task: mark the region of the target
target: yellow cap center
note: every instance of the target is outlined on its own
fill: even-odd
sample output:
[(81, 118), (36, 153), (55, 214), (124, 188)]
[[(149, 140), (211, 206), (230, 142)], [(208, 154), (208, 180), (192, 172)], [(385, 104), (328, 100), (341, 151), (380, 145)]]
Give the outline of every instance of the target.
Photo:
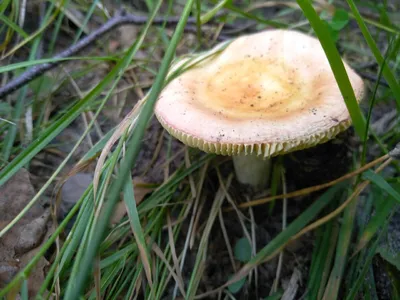
[(260, 58), (246, 58), (241, 61), (231, 63), (219, 68), (213, 75), (208, 77), (203, 83), (198, 86), (197, 93), (203, 94), (198, 98), (202, 105), (229, 118), (252, 119), (259, 117), (274, 119), (278, 119), (286, 117), (295, 112), (303, 110), (309, 106), (308, 100), (311, 92), (306, 88), (296, 70), (282, 61), (272, 61)]

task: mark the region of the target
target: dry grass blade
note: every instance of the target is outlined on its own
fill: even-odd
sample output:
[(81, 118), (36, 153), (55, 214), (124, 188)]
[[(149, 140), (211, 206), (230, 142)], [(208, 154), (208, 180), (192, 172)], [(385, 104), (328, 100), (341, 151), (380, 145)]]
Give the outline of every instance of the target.
[[(336, 217), (346, 208), (348, 204), (352, 202), (370, 182), (368, 180), (359, 184), (352, 194), (335, 210), (329, 214), (315, 222), (309, 225), (304, 228), (299, 232), (293, 236), (283, 245), (270, 256), (265, 260), (268, 260), (273, 257), (277, 254), (285, 247), (291, 242), (297, 239), (302, 236), (306, 233), (324, 224), (330, 220)], [(237, 279), (242, 277), (250, 271), (250, 265), (247, 269), (246, 266), (236, 274), (236, 276), (223, 286), (225, 287), (234, 282), (238, 280)], [(379, 166), (375, 171), (375, 173), (379, 173), (381, 171), (393, 161), (393, 158), (389, 158)]]
[(234, 272), (237, 272), (237, 270), (235, 262), (233, 253), (232, 248), (230, 244), (229, 239), (224, 222), (224, 220), (221, 209), (220, 209), (218, 213), (218, 216), (220, 224), (224, 239), (228, 252), (229, 258)]
[[(278, 266), (276, 272), (276, 276), (274, 280), (270, 295), (277, 292), (280, 277), (282, 268), (283, 258), (283, 251), (279, 253)], [(287, 199), (285, 198), (284, 197), (282, 207), (283, 205), (282, 212), (282, 231), (286, 229), (287, 221)], [(286, 194), (287, 189), (284, 169), (282, 168), (281, 176), (282, 178), (282, 184), (283, 194)]]
[(90, 165), (96, 158), (96, 156), (89, 159), (78, 163), (64, 176), (60, 179), (57, 185), (56, 201), (55, 202), (53, 214), (57, 215), (58, 208), (60, 207), (61, 201), (61, 193), (63, 185), (66, 183), (69, 178), (87, 169)]
[(158, 246), (157, 244), (153, 243), (152, 245), (152, 249), (157, 256), (159, 257), (169, 270), (170, 274), (175, 280), (178, 285), (180, 291), (182, 295), (186, 298), (183, 283), (178, 276), (174, 271), (174, 269), (169, 265), (168, 261), (165, 256), (163, 252)]
[[(190, 173), (189, 177), (189, 181), (192, 195), (192, 199), (196, 198), (196, 194), (197, 194), (194, 180), (192, 175)], [(185, 157), (184, 155), (185, 160), (185, 164), (186, 168), (190, 168), (191, 164), (189, 156), (188, 148), (186, 145), (185, 150)]]
[(178, 286), (181, 286), (181, 290), (184, 290), (184, 282), (181, 270), (179, 265), (179, 261), (176, 252), (176, 250), (174, 242), (174, 238), (172, 228), (172, 224), (170, 214), (171, 213), (167, 212), (167, 221), (168, 229), (169, 245), (171, 250), (171, 254), (178, 279), (180, 281), (177, 281)]
[[(322, 276), (321, 276), (319, 281), (320, 283), (320, 287), (318, 291), (318, 299), (322, 299), (322, 298), (327, 281), (328, 283), (333, 257), (334, 257), (335, 247), (328, 247), (328, 251), (325, 258), (327, 258), (325, 261)], [(336, 243), (339, 233), (339, 226), (336, 224), (334, 224), (331, 233), (330, 241), (330, 245), (336, 245)]]
[[(49, 19), (43, 25), (27, 38), (20, 42), (11, 49), (6, 53), (2, 55), (2, 59), (6, 58), (14, 54), (14, 53), (33, 40), (47, 29), (56, 18), (60, 12), (60, 9), (56, 9)], [(61, 0), (63, 1), (58, 4), (65, 7), (65, 4), (66, 0)]]
[[(199, 193), (201, 192), (197, 193), (193, 209), (190, 223), (188, 232), (190, 233), (190, 236), (188, 236), (189, 240), (189, 246), (191, 250), (194, 244), (195, 234), (200, 214), (202, 210), (204, 202), (200, 197), (201, 193)], [(209, 163), (207, 163), (204, 167), (201, 172), (197, 190), (201, 191), (201, 190), (203, 186), (206, 174), (206, 172), (208, 169)]]
[(100, 155), (95, 169), (93, 183), (94, 198), (96, 198), (97, 191), (100, 178), (101, 174), (101, 170), (104, 165), (107, 156), (111, 151), (111, 149), (116, 142), (128, 128), (131, 125), (137, 120), (137, 116), (141, 107), (145, 103), (146, 98), (144, 98), (138, 102), (132, 110), (127, 115), (121, 122), (118, 126), (116, 130), (107, 142)]
[(373, 237), (377, 234), (379, 229), (382, 228), (382, 224), (390, 220), (399, 205), (400, 199), (400, 195), (396, 188), (396, 186), (394, 187), (390, 184), (386, 182), (385, 178), (375, 173), (369, 172), (365, 174), (364, 178), (372, 182), (375, 186), (379, 187), (382, 192), (387, 193), (388, 197), (383, 196), (385, 200), (381, 205), (377, 206), (375, 210), (375, 214), (368, 220), (368, 223), (360, 235), (353, 254), (351, 257), (353, 257), (370, 242)]
[(163, 143), (163, 139), (165, 130), (162, 130), (159, 136), (156, 148), (154, 151), (153, 157), (152, 158), (150, 162), (143, 172), (142, 171), (141, 177), (144, 177), (147, 173), (152, 167), (157, 158), (160, 153)]
[[(252, 249), (252, 256), (255, 256), (257, 251), (256, 234), (256, 226), (257, 226), (254, 215), (253, 208), (250, 207), (248, 212), (250, 217), (251, 227), (251, 231), (252, 245), (251, 243)], [(257, 266), (254, 270), (254, 273), (255, 287), (258, 292), (258, 269)], [(250, 198), (246, 197), (246, 201), (249, 201), (249, 199)]]
[(281, 300), (292, 300), (296, 299), (296, 294), (300, 284), (301, 284), (302, 275), (300, 271), (296, 268), (295, 268), (293, 272), (287, 288), (286, 288), (284, 293), (282, 296)]
[[(357, 186), (352, 194), (336, 209), (334, 211), (313, 223), (309, 225), (303, 229), (301, 231), (291, 238), (291, 242), (292, 241), (298, 238), (308, 232), (324, 224), (330, 220), (338, 216), (351, 202), (354, 199), (361, 193), (370, 182), (368, 180), (361, 183)], [(375, 173), (378, 173), (383, 170), (386, 166), (390, 164), (393, 160), (394, 159), (390, 158), (380, 165), (375, 171)]]
[[(273, 196), (260, 199), (254, 200), (237, 205), (237, 207), (242, 209), (248, 207), (255, 206), (267, 203), (276, 200), (296, 197), (312, 193), (327, 188), (344, 181), (353, 177), (371, 168), (381, 162), (389, 158), (390, 154), (386, 154), (363, 166), (356, 170), (334, 180), (327, 183), (298, 190), (290, 193)], [(225, 211), (232, 211), (234, 208), (226, 208)]]
[(134, 194), (134, 189), (133, 182), (130, 176), (128, 176), (128, 180), (126, 183), (124, 190), (124, 201), (129, 218), (130, 224), (139, 252), (141, 261), (143, 265), (145, 272), (146, 277), (150, 287), (151, 289), (153, 285), (153, 280), (152, 275), (150, 254), (148, 252), (144, 234), (140, 221), (139, 215), (137, 211), (135, 195)]
[[(209, 296), (220, 292), (227, 287), (232, 284), (239, 280), (241, 278), (247, 275), (253, 268), (246, 265), (246, 266), (242, 268), (228, 281), (224, 284), (219, 287), (205, 293), (196, 296), (194, 299), (203, 299), (209, 297)], [(262, 263), (265, 263), (276, 257), (284, 248), (284, 246), (282, 246), (275, 251), (270, 255), (263, 260)]]
[[(209, 162), (207, 162), (201, 170), (200, 173), (200, 178), (198, 182), (198, 191), (199, 191), (196, 195), (196, 199), (193, 201), (189, 201), (189, 204), (182, 219), (185, 220), (191, 210), (192, 214), (189, 222), (189, 226), (183, 249), (181, 253), (181, 261), (179, 267), (181, 272), (184, 264), (188, 249), (191, 249), (194, 242), (195, 230), (197, 226), (196, 219), (196, 213), (198, 210), (201, 199), (201, 191), (203, 187), (204, 182), (207, 170), (208, 170)], [(178, 286), (176, 285), (174, 289), (173, 295), (176, 296)], [(200, 206), (200, 212), (202, 207)], [(204, 203), (204, 201), (201, 202)], [(193, 205), (193, 210), (192, 208)]]
[(200, 201), (196, 201), (196, 205), (194, 209), (193, 210), (192, 219), (193, 217), (193, 222), (190, 234), (190, 238), (189, 245), (190, 249), (193, 249), (195, 243), (195, 239), (198, 226), (205, 202), (205, 198), (203, 197), (198, 200)]
[[(199, 249), (196, 258), (195, 264), (193, 268), (192, 275), (188, 286), (187, 293), (187, 297), (190, 299), (194, 298), (199, 284), (202, 277), (203, 271), (205, 267), (205, 257), (208, 244), (209, 238), (210, 233), (219, 210), (225, 198), (225, 194), (221, 185), (216, 195), (210, 213), (199, 244)], [(232, 173), (228, 178), (226, 182), (226, 188), (229, 188), (233, 177)]]
[(319, 199), (312, 204), (299, 216), (287, 226), (286, 230), (281, 232), (263, 248), (244, 266), (226, 283), (216, 289), (200, 295), (195, 298), (197, 299), (204, 298), (223, 289), (224, 288), (240, 280), (259, 264), (267, 262), (276, 256), (291, 242), (291, 238), (307, 224), (313, 220), (321, 211), (322, 209), (332, 201), (337, 193), (342, 190), (344, 185), (337, 185), (327, 190), (324, 194), (319, 197)]
[(236, 203), (228, 192), (227, 188), (226, 187), (223, 182), (222, 177), (219, 171), (220, 170), (217, 170), (217, 174), (219, 181), (221, 187), (224, 193), (227, 200), (232, 207), (232, 209), (234, 209), (237, 214), (238, 219), (240, 223), (244, 233), (249, 242), (250, 243), (252, 242), (251, 237), (244, 223), (244, 220), (247, 219), (243, 213), (238, 209)]

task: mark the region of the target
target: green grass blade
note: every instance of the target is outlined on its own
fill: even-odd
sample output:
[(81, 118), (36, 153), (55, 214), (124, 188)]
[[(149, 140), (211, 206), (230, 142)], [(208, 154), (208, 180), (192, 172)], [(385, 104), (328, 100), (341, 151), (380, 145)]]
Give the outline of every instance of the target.
[(12, 21), (3, 14), (0, 14), (0, 21), (7, 25), (7, 26), (11, 28), (21, 36), (24, 38), (27, 38), (28, 36), (28, 35), (25, 31)]
[[(400, 86), (393, 73), (389, 67), (386, 63), (384, 58), (380, 52), (366, 25), (356, 6), (352, 0), (346, 0), (351, 9), (365, 39), (370, 49), (374, 55), (379, 65), (383, 68), (382, 72), (384, 77), (388, 83), (395, 97), (397, 105), (398, 110), (400, 110)], [(400, 40), (400, 38), (397, 39)]]
[(216, 155), (208, 154), (203, 157), (192, 164), (189, 168), (181, 170), (170, 180), (164, 184), (147, 198), (146, 201), (142, 202), (138, 208), (139, 212), (142, 213), (149, 210), (156, 208), (161, 201), (169, 196), (166, 191), (174, 192), (176, 188), (182, 180), (184, 178), (199, 168)]
[[(82, 200), (83, 204), (80, 208), (77, 219), (71, 232), (72, 232), (65, 241), (59, 254), (55, 259), (52, 264), (46, 275), (45, 279), (42, 284), (37, 294), (42, 296), (46, 291), (52, 292), (55, 284), (56, 283), (54, 279), (59, 277), (63, 270), (65, 265), (72, 262), (72, 258), (75, 250), (81, 242), (84, 233), (85, 227), (83, 226), (79, 226), (79, 218), (89, 219), (89, 215), (93, 208), (93, 201), (89, 201), (90, 199), (86, 196), (91, 193), (92, 193), (92, 189), (89, 187), (81, 198), (87, 201)], [(49, 289), (48, 287), (53, 279), (53, 286)], [(88, 208), (85, 206), (89, 206)]]
[(134, 195), (134, 188), (132, 178), (128, 178), (124, 190), (124, 201), (126, 206), (129, 219), (131, 226), (132, 231), (138, 248), (143, 266), (145, 271), (148, 282), (152, 285), (152, 277), (151, 268), (152, 264), (151, 262), (151, 258), (145, 238), (141, 224), (139, 215), (137, 210), (136, 203)]
[(229, 1), (229, 2), (224, 5), (224, 8), (238, 14), (239, 15), (246, 19), (252, 20), (255, 21), (260, 24), (268, 25), (272, 27), (279, 28), (286, 28), (289, 26), (287, 25), (279, 22), (268, 20), (267, 20), (260, 18), (253, 14), (245, 11), (235, 6)]
[[(189, 16), (194, 0), (189, 0), (186, 4), (181, 16), (181, 18), (172, 37), (171, 42), (167, 50), (163, 59), (158, 73), (153, 86), (149, 94), (148, 99), (141, 112), (133, 135), (129, 143), (125, 158), (122, 162), (120, 170), (116, 180), (112, 184), (109, 194), (108, 200), (105, 204), (102, 216), (96, 225), (96, 230), (93, 235), (92, 239), (85, 252), (81, 265), (81, 271), (76, 278), (71, 278), (64, 299), (69, 300), (73, 300), (78, 299), (82, 292), (89, 272), (90, 272), (93, 260), (97, 252), (115, 205), (123, 186), (126, 184), (127, 177), (138, 156), (142, 139), (148, 122), (153, 112), (153, 107), (164, 85), (164, 82), (168, 72), (169, 67)], [(142, 39), (146, 33), (151, 23), (161, 3), (161, 0), (156, 6), (143, 32)]]
[[(5, 145), (3, 149), (3, 159), (6, 163), (9, 160), (15, 140), (17, 135), (18, 129), (18, 125), (9, 124), (9, 129), (5, 138), (4, 143)], [(13, 122), (19, 125), (21, 117), (23, 113), (25, 104), (28, 87), (24, 86), (19, 92), (17, 102), (13, 114)], [(34, 39), (29, 56), (28, 60), (35, 60), (39, 46), (41, 41), (42, 35), (40, 35)], [(44, 18), (43, 23), (47, 22)], [(0, 182), (0, 186), (2, 185)]]
[(380, 206), (378, 210), (376, 210), (376, 214), (372, 217), (370, 221), (360, 237), (356, 247), (355, 248), (355, 252), (359, 251), (367, 245), (372, 238), (378, 231), (382, 224), (390, 215), (398, 204), (397, 204), (395, 200), (389, 198), (384, 201), (384, 205)]
[[(0, 238), (17, 223), (32, 207), (39, 199), (40, 197), (48, 187), (55, 179), (56, 177), (61, 171), (65, 166), (83, 140), (89, 133), (94, 124), (95, 121), (102, 110), (109, 96), (108, 94), (102, 101), (98, 106), (97, 110), (91, 121), (86, 128), (84, 132), (75, 144), (71, 150), (46, 182), (29, 202), (18, 214), (18, 215), (5, 226), (0, 231)], [(114, 83), (114, 88), (118, 81), (117, 79)], [(113, 86), (109, 92), (110, 94), (113, 89)]]
[[(194, 299), (199, 284), (205, 267), (205, 255), (206, 255), (209, 238), (210, 233), (219, 210), (225, 198), (225, 195), (221, 186), (215, 196), (211, 209), (210, 209), (205, 228), (204, 228), (201, 239), (199, 244), (197, 253), (195, 263), (193, 267), (191, 276), (188, 285), (186, 297), (185, 299)], [(232, 175), (228, 177), (226, 184), (226, 188), (228, 189), (231, 183), (233, 177)]]
[(334, 252), (334, 244), (335, 246), (338, 234), (338, 227), (335, 223), (335, 221), (331, 221), (319, 229), (319, 242), (314, 249), (314, 253), (310, 270), (309, 277), (309, 281), (307, 285), (307, 294), (306, 299), (320, 299), (319, 295), (321, 290), (324, 289), (327, 281), (330, 270), (331, 265)]
[(364, 139), (365, 127), (365, 120), (358, 105), (353, 88), (350, 82), (342, 60), (329, 31), (328, 27), (326, 25), (319, 17), (309, 0), (297, 0), (297, 2), (310, 23), (320, 41), (331, 66), (334, 75), (339, 87), (352, 120), (355, 130), (362, 141)]
[[(374, 190), (370, 190), (373, 192), (362, 202), (362, 212), (355, 215), (357, 216), (355, 221), (357, 225), (357, 230), (358, 230), (356, 239), (360, 239), (359, 238), (366, 227), (373, 209), (373, 203), (376, 198)], [(353, 252), (352, 257), (346, 271), (345, 282), (344, 289), (350, 289), (353, 284), (357, 278), (357, 274), (362, 267), (364, 263), (365, 253), (367, 251), (362, 251), (358, 253), (357, 257), (354, 257), (354, 250)]]
[(204, 24), (208, 22), (217, 14), (219, 10), (223, 8), (230, 0), (222, 0), (205, 14), (201, 17), (201, 24)]
[[(25, 103), (27, 91), (27, 85), (18, 92), (17, 100), (12, 114), (12, 123), (7, 124), (8, 128), (9, 128), (5, 137), (3, 146), (2, 151), (2, 162), (7, 163), (12, 153), (15, 140), (17, 136), (20, 120), (23, 114), (24, 110)], [(0, 181), (0, 187), (2, 184)]]
[(337, 299), (342, 281), (347, 262), (347, 257), (349, 250), (352, 235), (354, 226), (354, 217), (356, 212), (357, 204), (357, 198), (351, 201), (346, 208), (344, 212), (338, 240), (336, 249), (336, 253), (335, 257), (332, 271), (330, 275), (328, 283), (324, 293), (323, 300), (331, 299)]
[(0, 290), (0, 297), (4, 297), (10, 291), (23, 280), (27, 278), (41, 258), (43, 257), (48, 250), (55, 242), (57, 238), (64, 230), (67, 225), (78, 211), (85, 197), (81, 197), (81, 198), (71, 210), (65, 218), (59, 225), (49, 239), (42, 245), (40, 249), (36, 254), (29, 262), (12, 280), (6, 287)]
[(384, 199), (383, 204), (379, 206), (379, 209), (376, 209), (376, 213), (372, 217), (359, 239), (359, 240), (355, 249), (355, 253), (359, 251), (366, 246), (371, 239), (377, 232), (381, 226), (389, 216), (399, 204), (400, 200), (400, 194), (388, 183), (385, 180), (382, 176), (371, 171), (368, 171), (363, 174), (364, 178), (370, 181), (387, 193), (391, 196)]
[(350, 300), (357, 299), (356, 297), (358, 292), (365, 280), (366, 274), (367, 272), (370, 268), (372, 260), (376, 253), (376, 251), (379, 245), (379, 242), (383, 236), (383, 235), (387, 230), (388, 224), (389, 226), (389, 220), (391, 219), (387, 219), (383, 222), (384, 228), (380, 233), (376, 240), (374, 242), (372, 246), (368, 249), (368, 253), (361, 270), (358, 277), (352, 286), (350, 292), (346, 298), (346, 300)]
[(320, 276), (318, 276), (320, 272), (321, 268), (321, 259), (322, 253), (321, 248), (323, 248), (326, 240), (328, 240), (328, 236), (331, 232), (332, 227), (332, 223), (330, 221), (329, 223), (316, 229), (316, 233), (315, 234), (316, 238), (314, 243), (315, 245), (313, 251), (308, 277), (307, 287), (306, 288), (307, 294), (305, 299), (315, 299), (318, 292), (318, 284)]
[[(97, 195), (100, 195), (94, 199), (90, 199), (91, 201), (96, 202), (93, 210), (89, 210), (89, 218), (81, 220), (77, 227), (84, 227), (84, 234), (77, 249), (75, 249), (76, 253), (74, 259), (74, 263), (70, 272), (69, 276), (69, 286), (74, 284), (73, 281), (81, 271), (81, 264), (83, 257), (88, 245), (90, 244), (92, 236), (97, 229), (95, 225), (99, 217), (100, 217), (97, 212), (97, 208), (103, 200), (103, 196), (106, 192), (111, 177), (113, 172), (112, 171), (116, 168), (123, 146), (125, 139), (126, 132), (123, 137), (119, 141), (118, 145), (111, 157), (107, 162), (110, 165), (103, 169), (103, 175), (101, 183), (101, 187), (98, 191)], [(120, 81), (118, 79), (116, 82)]]
[(62, 117), (55, 121), (45, 130), (44, 130), (40, 136), (6, 166), (0, 173), (0, 186), (3, 184), (23, 166), (27, 163), (64, 129), (75, 120), (90, 103), (97, 99), (98, 95), (111, 83), (120, 72), (123, 65), (127, 61), (121, 60), (105, 77), (101, 82), (82, 99), (68, 110)]
[[(47, 10), (47, 13), (44, 19), (45, 20), (46, 20), (36, 31), (10, 50), (8, 51), (7, 56), (11, 55), (17, 51), (19, 49), (24, 46), (28, 44), (38, 36), (42, 34), (49, 26), (55, 19), (60, 11), (60, 9), (59, 8), (55, 9), (52, 15), (51, 14), (53, 10), (55, 5), (52, 1)], [(64, 7), (67, 0), (61, 0), (59, 4), (59, 7)]]
[[(321, 261), (322, 270), (318, 273), (320, 279), (318, 283), (318, 291), (317, 295), (318, 299), (321, 299), (328, 281), (329, 280), (329, 276), (334, 259), (335, 247), (337, 243), (339, 232), (339, 227), (335, 220), (333, 220), (332, 223), (333, 228), (330, 237), (329, 235), (329, 240), (324, 246), (322, 254), (322, 263)], [(324, 252), (326, 254), (324, 257)]]
[(285, 230), (280, 233), (262, 249), (236, 274), (232, 280), (232, 282), (238, 281), (246, 274), (255, 267), (264, 261), (267, 257), (271, 255), (290, 240), (290, 238), (300, 231), (306, 225), (317, 216), (322, 209), (332, 201), (343, 188), (345, 184), (340, 184), (331, 188), (327, 191), (290, 224)]
[(39, 64), (50, 63), (65, 61), (75, 60), (82, 61), (91, 61), (89, 60), (98, 61), (117, 61), (116, 57), (110, 56), (70, 56), (72, 57), (60, 58), (52, 58), (38, 59), (26, 61), (19, 62), (3, 66), (0, 67), (0, 73), (2, 73), (20, 69), (20, 68), (24, 68), (34, 66)]
[(75, 44), (80, 38), (82, 34), (84, 29), (85, 29), (87, 24), (88, 24), (89, 20), (94, 12), (95, 9), (98, 4), (99, 0), (94, 0), (90, 7), (90, 8), (87, 13), (85, 18), (82, 23), (74, 39), (73, 44)]
[[(379, 86), (379, 82), (382, 75), (383, 68), (382, 66), (379, 70), (378, 75), (378, 80), (376, 83), (371, 97), (370, 104), (367, 115), (366, 124), (366, 128), (364, 136), (363, 147), (363, 149), (361, 155), (361, 165), (365, 164), (366, 155), (367, 151), (367, 146), (368, 136), (370, 124), (372, 113), (376, 100), (376, 96)], [(386, 51), (384, 59), (385, 63), (387, 59), (390, 55), (390, 51)], [(391, 48), (390, 46), (388, 50)], [(392, 49), (394, 50), (394, 46)], [(379, 139), (378, 137), (375, 138)]]
[(28, 284), (27, 280), (24, 280), (22, 283), (21, 291), (20, 294), (21, 300), (27, 300), (29, 299), (28, 294)]
[(195, 9), (196, 25), (197, 33), (196, 31), (198, 45), (202, 45), (202, 41), (201, 22), (201, 2), (200, 0), (196, 0)]
[(83, 157), (80, 161), (84, 161), (88, 160), (93, 157), (98, 153), (101, 152), (107, 143), (108, 141), (114, 133), (115, 132), (115, 128), (113, 128), (98, 141)]
[(400, 193), (391, 186), (381, 175), (377, 174), (370, 170), (367, 170), (367, 171), (363, 173), (363, 178), (370, 181), (379, 187), (386, 192), (391, 196), (398, 202), (400, 203)]

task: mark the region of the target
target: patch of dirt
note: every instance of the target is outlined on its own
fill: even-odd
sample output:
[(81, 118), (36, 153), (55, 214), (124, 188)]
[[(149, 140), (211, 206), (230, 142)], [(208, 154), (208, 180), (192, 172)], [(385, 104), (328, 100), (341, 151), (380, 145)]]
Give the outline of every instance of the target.
[[(13, 279), (13, 278), (32, 258), (40, 248), (41, 244), (45, 241), (51, 232), (50, 210), (39, 204), (35, 204), (4, 236), (0, 238), (0, 288), (2, 288)], [(22, 169), (3, 185), (0, 189), (0, 230), (4, 229), (27, 205), (33, 197), (35, 193), (29, 178), (29, 173), (24, 169)], [(28, 281), (28, 291), (31, 296), (37, 292), (44, 279), (44, 268), (49, 264), (43, 256), (30, 274)]]

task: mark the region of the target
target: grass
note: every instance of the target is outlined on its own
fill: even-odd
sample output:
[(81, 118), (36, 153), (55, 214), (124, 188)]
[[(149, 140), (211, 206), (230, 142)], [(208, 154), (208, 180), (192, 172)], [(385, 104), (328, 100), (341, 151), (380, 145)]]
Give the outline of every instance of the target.
[[(188, 68), (224, 49), (225, 43), (213, 52), (198, 52), (212, 47), (219, 32), (215, 27), (210, 34), (202, 32), (221, 11), (229, 11), (227, 16), (218, 17), (217, 25), (225, 21), (229, 25), (244, 21), (253, 22), (252, 31), (275, 27), (296, 29), (318, 36), (326, 53), (351, 116), (361, 146), (353, 149), (351, 171), (390, 151), (400, 139), (397, 126), (373, 127), (375, 117), (400, 107), (399, 58), (400, 8), (395, 2), (335, 0), (328, 3), (313, 1), (274, 2), (272, 16), (266, 17), (265, 6), (272, 3), (254, 3), (250, 1), (171, 1), (138, 1), (140, 9), (148, 16), (148, 22), (137, 28), (138, 32), (133, 40), (114, 51), (113, 43), (120, 41), (112, 35), (104, 38), (86, 52), (64, 60), (63, 66), (7, 97), (0, 109), (0, 187), (22, 168), (28, 168), (33, 175), (39, 170), (34, 161), (44, 160), (42, 155), (58, 147), (52, 142), (82, 119), (87, 120), (73, 146), (38, 184), (38, 192), (16, 218), (0, 231), (1, 238), (45, 195), (55, 198), (53, 192), (60, 177), (84, 170), (93, 170), (96, 164), (95, 179), (61, 223), (57, 224), (51, 237), (41, 245), (33, 259), (0, 291), (0, 297), (10, 297), (20, 290), (22, 298), (27, 299), (29, 280), (37, 262), (46, 255), (51, 265), (36, 290), (38, 299), (46, 299), (55, 294), (63, 299), (132, 298), (158, 299), (180, 295), (186, 299), (219, 295), (227, 299), (240, 298), (247, 293), (267, 299), (279, 299), (284, 292), (278, 280), (279, 290), (270, 295), (273, 279), (268, 283), (264, 268), (283, 252), (284, 266), (294, 260), (287, 248), (305, 240), (308, 253), (312, 253), (305, 264), (295, 264), (301, 271), (303, 284), (300, 288), (306, 299), (355, 299), (382, 296), (386, 292), (396, 297), (400, 285), (398, 268), (394, 262), (400, 256), (387, 250), (389, 225), (400, 200), (397, 162), (385, 161), (384, 166), (391, 162), (391, 171), (368, 170), (313, 197), (317, 200), (288, 219), (286, 228), (280, 232), (266, 227), (255, 215), (258, 209), (280, 225), (279, 205), (253, 207), (250, 198), (246, 209), (238, 210), (236, 203), (245, 193), (234, 186), (234, 178), (224, 159), (180, 146), (177, 151), (172, 139), (161, 133), (156, 149), (151, 149), (154, 161), (163, 156), (163, 162), (146, 168), (164, 175), (164, 181), (153, 186), (153, 191), (144, 199), (135, 196), (142, 186), (133, 183), (132, 171), (140, 167), (142, 143), (146, 143), (154, 104), (165, 85)], [(106, 20), (112, 12), (99, 1), (88, 2), (75, 0), (42, 2), (41, 16), (26, 14), (23, 1), (7, 0), (0, 3), (1, 68), (2, 83), (36, 64), (55, 61), (52, 57), (64, 38), (69, 46), (79, 40), (90, 27)], [(377, 81), (365, 81), (369, 92), (361, 109), (357, 104), (340, 56), (360, 72), (376, 76)], [(125, 119), (110, 126), (107, 114), (113, 100), (122, 101), (124, 89), (139, 99), (138, 104), (130, 109)], [(171, 30), (164, 26), (153, 28), (152, 19), (158, 15), (179, 16), (181, 21)], [(249, 242), (249, 259), (245, 261), (234, 256), (235, 242), (241, 238)], [(207, 280), (209, 266), (218, 269), (214, 256), (229, 262), (219, 274), (222, 279)], [(127, 214), (110, 227), (110, 221), (121, 195)], [(383, 291), (373, 266), (378, 261), (387, 271), (387, 289)], [(271, 195), (280, 194), (280, 168), (275, 164)], [(189, 14), (195, 17), (193, 40), (184, 30)], [(259, 229), (274, 232), (268, 241), (259, 242)], [(24, 18), (36, 18), (37, 30), (26, 29)], [(69, 85), (75, 86), (73, 97), (58, 99)], [(222, 249), (214, 236), (220, 228), (224, 234)], [(83, 153), (79, 151), (89, 138), (95, 145)], [(234, 237), (228, 235), (233, 229), (226, 224), (239, 224)], [(142, 88), (144, 81), (151, 81), (151, 89)], [(378, 80), (387, 80), (388, 88), (379, 85)], [(288, 198), (288, 211), (295, 205)], [(277, 272), (289, 280), (291, 274)], [(95, 81), (85, 78), (95, 73)], [(70, 231), (66, 227), (74, 218)], [(128, 105), (133, 103), (124, 95)]]

